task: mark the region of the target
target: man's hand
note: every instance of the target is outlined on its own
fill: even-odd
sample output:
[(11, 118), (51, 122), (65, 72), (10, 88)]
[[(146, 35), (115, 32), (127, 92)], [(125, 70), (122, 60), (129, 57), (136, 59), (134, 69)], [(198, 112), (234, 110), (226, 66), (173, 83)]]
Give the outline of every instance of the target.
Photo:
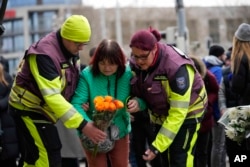
[(107, 134), (96, 127), (94, 126), (93, 122), (88, 122), (84, 127), (82, 130), (82, 133), (86, 135), (88, 137), (94, 142), (92, 143), (98, 144), (100, 142), (104, 141), (106, 139), (107, 135)]
[(149, 161), (153, 160), (156, 156), (150, 149), (147, 149), (145, 153), (145, 155), (143, 155), (143, 159), (147, 161)]

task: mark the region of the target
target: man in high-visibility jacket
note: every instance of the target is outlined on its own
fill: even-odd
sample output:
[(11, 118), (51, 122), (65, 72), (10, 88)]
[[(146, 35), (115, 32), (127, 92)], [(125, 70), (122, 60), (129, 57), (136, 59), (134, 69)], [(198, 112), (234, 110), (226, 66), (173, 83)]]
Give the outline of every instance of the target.
[(26, 51), (19, 67), (9, 98), (9, 110), (15, 120), (20, 141), (21, 155), (24, 160), (24, 166), (49, 167), (61, 167), (61, 157), (60, 153), (61, 145), (57, 130), (54, 124), (59, 118), (67, 128), (75, 128), (81, 131), (89, 137), (94, 143), (98, 143), (106, 138), (106, 134), (94, 126), (93, 123), (87, 122), (69, 102), (75, 90), (79, 76), (80, 65), (79, 56), (79, 51), (90, 41), (91, 31), (87, 18), (81, 15), (72, 15), (64, 22), (59, 30), (50, 33), (29, 47)]
[(196, 69), (192, 60), (181, 51), (173, 46), (165, 44), (159, 42), (161, 36), (157, 30), (153, 29), (147, 30), (140, 30), (133, 35), (130, 43), (131, 51), (132, 49), (130, 63), (132, 71), (134, 71), (135, 75), (131, 82), (131, 90), (133, 98), (129, 100), (127, 105), (128, 111), (132, 113), (138, 111), (142, 112), (146, 104), (133, 99), (143, 99), (146, 103), (150, 113), (151, 122), (154, 124), (155, 138), (153, 142), (149, 144), (149, 148), (145, 151), (145, 155), (143, 157), (146, 161), (161, 157), (162, 167), (192, 167), (193, 165), (195, 145), (198, 131), (200, 128), (200, 123), (203, 117), (207, 102), (207, 95), (203, 81), (199, 73)]

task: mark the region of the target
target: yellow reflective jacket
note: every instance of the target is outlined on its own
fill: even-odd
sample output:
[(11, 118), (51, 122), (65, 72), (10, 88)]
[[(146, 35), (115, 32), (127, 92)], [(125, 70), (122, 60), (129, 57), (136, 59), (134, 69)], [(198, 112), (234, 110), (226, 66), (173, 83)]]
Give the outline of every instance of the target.
[[(196, 70), (191, 60), (173, 47), (159, 43), (158, 46), (159, 50), (154, 64), (146, 71), (140, 70), (132, 60), (131, 63), (131, 69), (137, 74), (131, 81), (131, 85), (132, 95), (143, 99), (147, 104), (150, 111), (150, 118), (153, 123), (161, 125), (161, 128), (152, 144), (155, 148), (161, 152), (165, 151), (170, 146), (181, 127), (185, 121), (192, 119), (200, 121), (203, 116), (207, 103), (207, 95), (203, 81), (200, 75)], [(176, 93), (171, 86), (171, 82), (176, 81), (177, 85), (181, 87), (185, 84), (183, 80), (177, 81), (175, 75), (180, 68), (181, 67), (185, 67), (187, 72), (189, 86), (185, 92), (181, 93)]]
[[(18, 72), (14, 81), (9, 100), (9, 104), (16, 109), (29, 112), (30, 111), (37, 113), (43, 114), (47, 117), (49, 121), (55, 123), (59, 119), (61, 119), (65, 126), (69, 128), (78, 128), (82, 121), (83, 121), (83, 117), (77, 111), (69, 102), (70, 99), (74, 92), (77, 82), (79, 75), (79, 69), (80, 65), (78, 60), (77, 64), (72, 63), (71, 59), (67, 59), (65, 53), (63, 53), (58, 41), (58, 37), (56, 36), (56, 32), (52, 32), (30, 47), (26, 52), (22, 61), (19, 66)], [(39, 74), (38, 65), (36, 59), (37, 56), (45, 56), (45, 55), (50, 57), (54, 64), (58, 72), (58, 76), (51, 80), (45, 78)]]

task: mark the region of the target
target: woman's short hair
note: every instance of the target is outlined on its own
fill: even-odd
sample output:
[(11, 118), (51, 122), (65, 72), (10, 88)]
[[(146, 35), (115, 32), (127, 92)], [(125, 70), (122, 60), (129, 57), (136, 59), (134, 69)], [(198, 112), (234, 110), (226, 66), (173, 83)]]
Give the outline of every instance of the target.
[(90, 65), (92, 65), (92, 71), (94, 75), (98, 75), (100, 72), (98, 65), (99, 62), (105, 60), (107, 60), (109, 63), (118, 65), (117, 74), (118, 78), (119, 77), (125, 72), (126, 61), (126, 57), (122, 49), (118, 43), (115, 40), (105, 39), (101, 41), (101, 42), (97, 47), (94, 55), (92, 59), (91, 60)]

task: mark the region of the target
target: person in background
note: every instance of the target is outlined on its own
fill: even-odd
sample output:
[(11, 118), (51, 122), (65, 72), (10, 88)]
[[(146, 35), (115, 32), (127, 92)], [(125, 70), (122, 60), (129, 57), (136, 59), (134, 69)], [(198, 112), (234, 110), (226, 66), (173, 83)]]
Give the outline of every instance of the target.
[(8, 73), (9, 73), (9, 64), (7, 59), (6, 59), (2, 56), (0, 56), (0, 62), (3, 66), (5, 71)]
[[(237, 105), (250, 105), (250, 25), (246, 23), (241, 23), (243, 24), (240, 24), (235, 33), (233, 38), (233, 42), (231, 58), (232, 79), (232, 85), (231, 90), (239, 96)], [(235, 162), (234, 166), (238, 166), (243, 167), (249, 166), (250, 162), (250, 150), (249, 148), (250, 144), (249, 140), (243, 140), (241, 149), (236, 152), (234, 152), (238, 155), (245, 155), (248, 157), (247, 160), (241, 163), (239, 162)]]
[(225, 62), (223, 68), (222, 74), (223, 76), (226, 71), (227, 73), (227, 70), (230, 70), (231, 64), (231, 57), (232, 47), (229, 47), (226, 53), (226, 57)]
[[(229, 63), (227, 68), (226, 66), (223, 70), (223, 77), (220, 85), (219, 94), (218, 92), (219, 98), (219, 104), (220, 110), (222, 115), (226, 112), (227, 108), (239, 106), (238, 101), (239, 97), (240, 98), (238, 94), (234, 93), (231, 89), (232, 83), (232, 72), (230, 66), (231, 66)], [(230, 167), (236, 167), (241, 166), (241, 163), (235, 163), (235, 157), (238, 155), (240, 155), (242, 150), (245, 150), (245, 143), (244, 145), (240, 145), (235, 141), (231, 140), (230, 138), (226, 136), (226, 149), (229, 160), (229, 163)], [(231, 54), (232, 50), (231, 49), (227, 51), (228, 62), (229, 60), (230, 62)]]
[(84, 154), (79, 137), (76, 129), (69, 129), (64, 126), (62, 121), (60, 119), (55, 125), (57, 128), (62, 145), (61, 153), (62, 159), (62, 167), (80, 167), (80, 159), (83, 159), (84, 155)]
[[(228, 107), (233, 107), (237, 106), (238, 103), (236, 99), (238, 99), (237, 94), (233, 93), (231, 89), (232, 79), (231, 63), (231, 59), (232, 47), (229, 47), (226, 53), (227, 57), (225, 62), (227, 62), (227, 64), (222, 70), (222, 74), (223, 74), (220, 85), (218, 94), (219, 96), (219, 106), (221, 114), (222, 116)], [(231, 101), (233, 102), (230, 102)]]
[(233, 40), (233, 44), (232, 57), (231, 61), (232, 61), (231, 65), (233, 74), (232, 81), (232, 89), (234, 92), (239, 94), (241, 98), (239, 100), (239, 105), (249, 105), (250, 101), (250, 64), (250, 25), (245, 23), (242, 23), (238, 28), (235, 33)]
[(92, 47), (89, 51), (89, 57), (92, 58), (93, 57), (96, 50), (96, 47)]
[[(220, 124), (217, 123), (217, 122), (221, 116), (221, 112), (220, 112), (218, 104), (218, 99), (213, 105), (214, 116), (215, 122), (214, 126), (212, 130), (212, 137), (211, 146), (212, 144), (211, 153), (211, 163), (210, 161), (211, 167), (225, 167), (226, 165), (226, 157), (225, 140), (225, 136), (224, 127)], [(226, 57), (225, 50), (222, 46), (218, 45), (212, 45), (209, 49), (209, 55), (204, 57), (203, 60), (207, 68), (216, 78), (218, 85), (221, 83), (222, 75), (222, 68), (224, 64)]]
[[(172, 167), (188, 167), (193, 166), (194, 162), (195, 145), (202, 118), (207, 105), (207, 96), (203, 80), (193, 64), (192, 60), (180, 50), (173, 46), (165, 44), (159, 42), (161, 37), (159, 31), (155, 29), (150, 28), (146, 30), (140, 30), (133, 34), (130, 42), (131, 52), (130, 66), (135, 75), (131, 81), (131, 92), (132, 98), (127, 102), (128, 112), (132, 113), (142, 111), (147, 107), (149, 108), (151, 121), (158, 132), (153, 142), (149, 144), (149, 148), (145, 152), (143, 156), (144, 160), (151, 161), (160, 153), (166, 163), (162, 165)], [(144, 105), (137, 100), (140, 99), (145, 102)]]
[[(132, 128), (131, 135), (131, 141), (130, 139), (131, 145), (131, 149), (133, 149), (134, 156), (136, 160), (136, 165), (137, 163), (138, 167), (147, 167), (147, 164), (148, 162), (143, 159), (142, 155), (144, 154), (145, 150), (153, 141), (156, 135), (156, 133), (154, 131), (154, 127), (150, 120), (150, 117), (148, 112), (147, 109), (144, 111), (137, 112), (135, 113), (131, 113), (131, 118), (132, 116), (131, 123)], [(160, 154), (157, 157), (150, 162), (149, 161), (150, 166), (153, 167), (161, 167), (161, 164), (162, 162)]]
[[(96, 47), (92, 47), (89, 51), (89, 55), (90, 59), (93, 57)], [(86, 66), (86, 64), (81, 64), (81, 70), (83, 70)]]
[(11, 116), (9, 115), (8, 110), (8, 99), (12, 84), (12, 77), (4, 70), (4, 66), (1, 62), (0, 65), (0, 162), (1, 166), (6, 167), (17, 167), (17, 166), (16, 162), (19, 155), (19, 149), (17, 136), (15, 126), (15, 124)]
[(95, 143), (105, 140), (106, 134), (94, 126), (93, 123), (87, 121), (69, 102), (73, 94), (79, 78), (80, 63), (79, 60), (79, 51), (83, 49), (85, 45), (89, 42), (91, 34), (91, 29), (87, 18), (81, 15), (70, 15), (64, 22), (59, 30), (50, 33), (32, 45), (27, 49), (21, 62), (12, 87), (9, 98), (9, 110), (15, 121), (21, 145), (21, 153), (24, 160), (24, 166), (28, 166), (45, 167), (45, 166), (56, 167), (62, 166), (61, 157), (61, 143), (55, 123), (60, 119), (63, 123), (65, 127), (76, 129), (76, 128), (87, 136)]
[[(129, 67), (130, 66), (126, 66), (126, 57), (118, 43), (116, 41), (108, 39), (103, 39), (97, 47), (94, 55), (89, 65), (81, 72), (79, 81), (73, 97), (71, 101), (73, 105), (88, 122), (93, 122), (93, 116), (95, 108), (93, 101), (95, 97), (100, 96), (105, 96), (109, 95), (121, 101), (125, 104), (126, 100), (129, 96), (130, 92), (130, 88), (129, 81), (132, 77), (132, 73)], [(107, 157), (109, 158), (112, 167), (128, 167), (129, 163), (129, 133), (131, 130), (130, 118), (129, 114), (124, 107), (124, 108), (117, 110), (112, 122), (119, 130), (119, 139), (115, 141), (114, 148), (106, 153), (98, 152), (94, 158), (93, 156), (93, 152), (89, 150), (83, 146), (89, 167), (107, 167)], [(87, 109), (81, 105), (87, 103), (89, 104), (89, 110), (84, 110)]]
[(214, 74), (217, 80), (218, 84), (220, 83), (222, 76), (222, 68), (224, 64), (226, 57), (225, 50), (222, 46), (218, 45), (212, 45), (209, 49), (209, 55), (204, 57), (203, 60), (208, 70)]
[(214, 125), (213, 109), (213, 105), (218, 99), (218, 94), (219, 86), (214, 75), (208, 70), (207, 70), (205, 65), (201, 59), (197, 57), (192, 56), (191, 58), (193, 61), (198, 71), (201, 75), (205, 84), (206, 92), (207, 90), (208, 100), (208, 105), (203, 119), (201, 123), (201, 127), (199, 131), (196, 146), (194, 161), (195, 161), (195, 167), (206, 167), (208, 163), (210, 160), (210, 152), (209, 145), (210, 137), (213, 125)]

